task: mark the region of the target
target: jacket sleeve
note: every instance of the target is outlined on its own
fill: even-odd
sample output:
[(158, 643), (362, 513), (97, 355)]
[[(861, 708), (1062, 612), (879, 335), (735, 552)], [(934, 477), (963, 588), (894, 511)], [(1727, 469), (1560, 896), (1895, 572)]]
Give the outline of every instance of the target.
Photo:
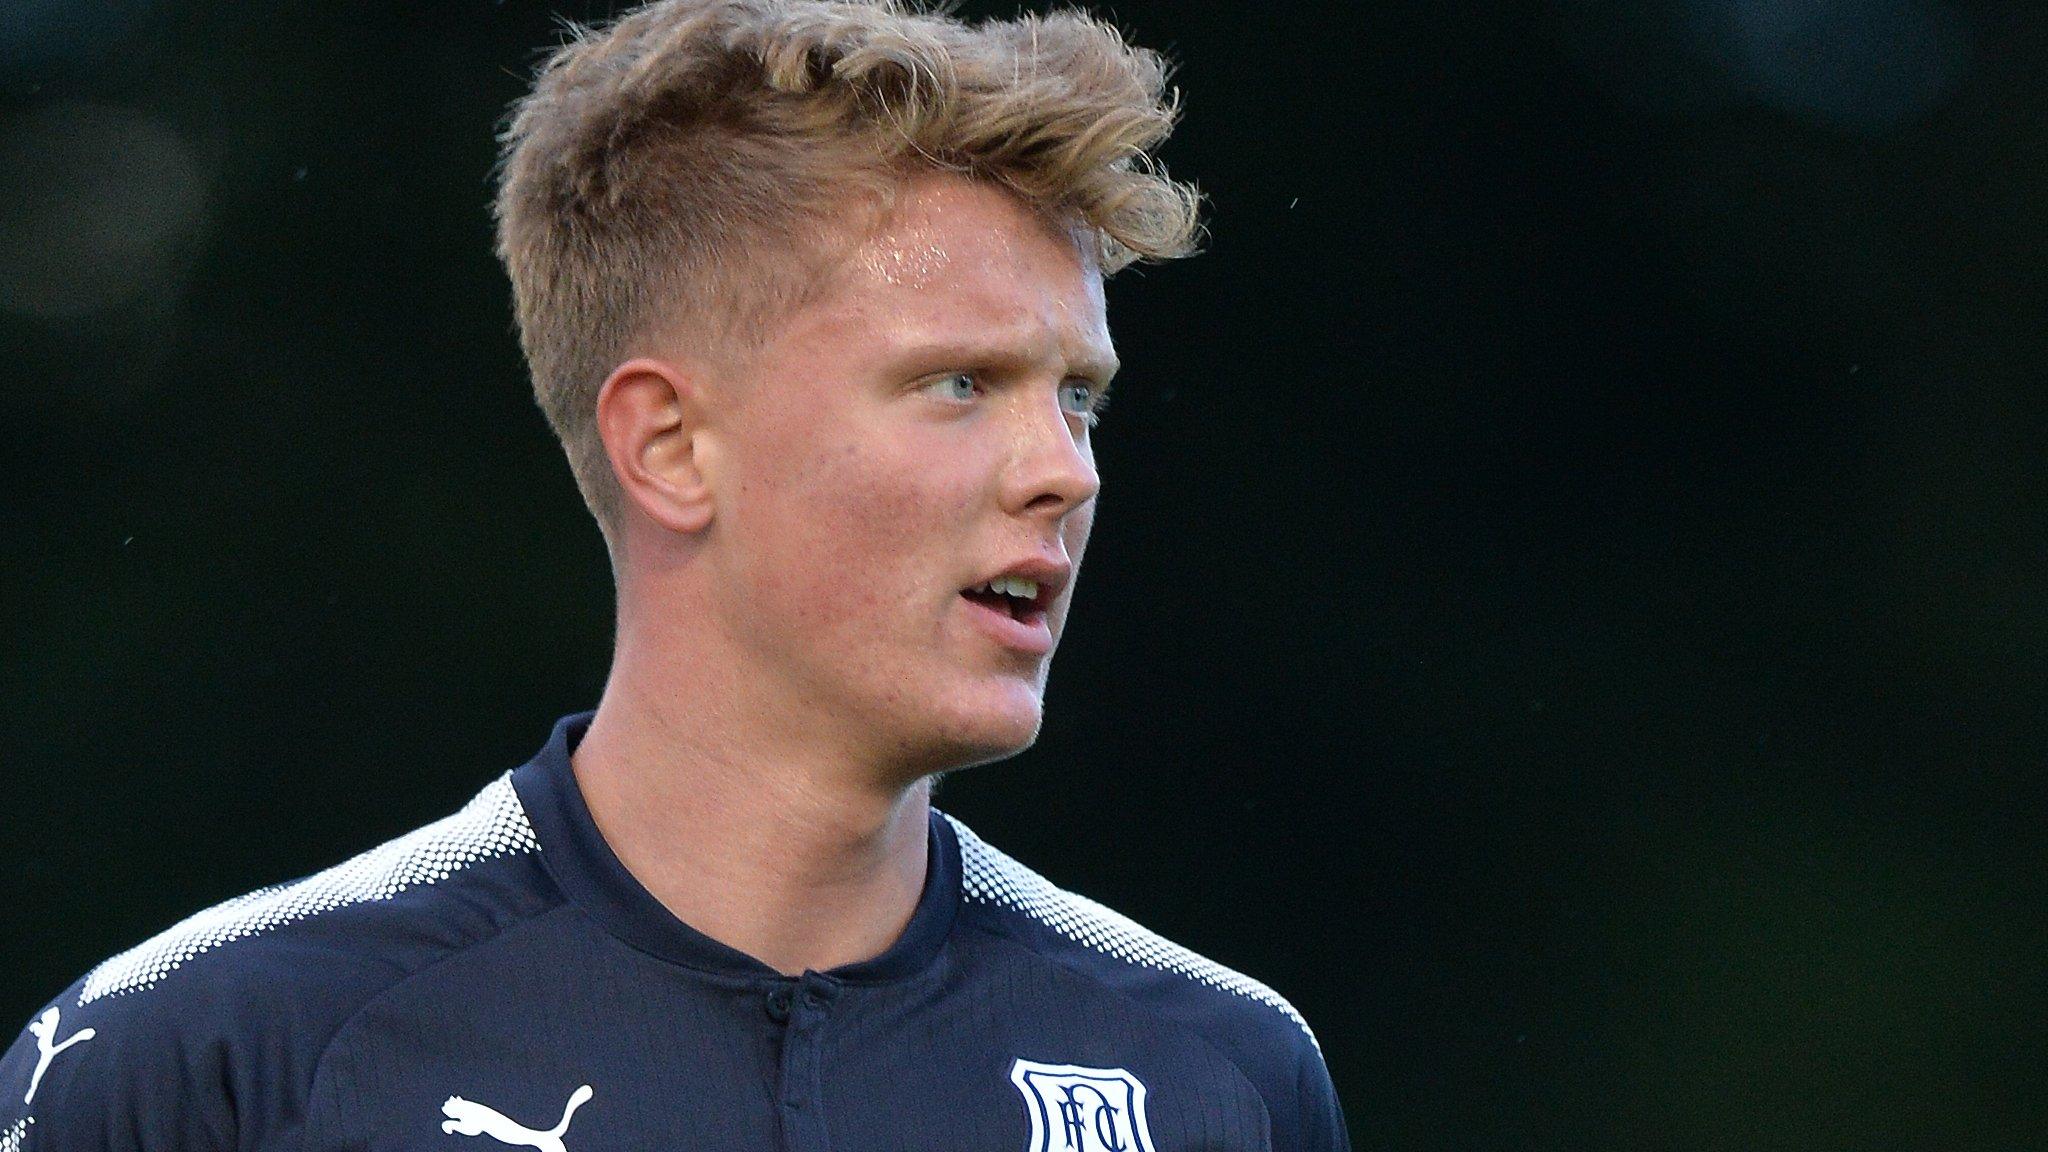
[(1299, 1127), (1301, 1152), (1350, 1152), (1351, 1144), (1341, 1104), (1320, 1052), (1310, 1046), (1300, 1057), (1297, 1067), (1297, 1093), (1300, 1114)]
[(222, 1044), (196, 1039), (161, 1002), (115, 996), (81, 1005), (78, 984), (35, 1014), (0, 1060), (0, 1152), (210, 1152), (234, 1147), (233, 1104), (227, 1085)]

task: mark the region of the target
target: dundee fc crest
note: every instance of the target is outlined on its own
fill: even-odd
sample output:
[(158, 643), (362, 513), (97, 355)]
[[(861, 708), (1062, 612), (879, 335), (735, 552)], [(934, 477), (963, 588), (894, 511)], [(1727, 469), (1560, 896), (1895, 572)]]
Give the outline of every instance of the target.
[(1031, 1141), (1027, 1152), (1154, 1152), (1145, 1116), (1146, 1087), (1126, 1070), (1037, 1063), (1019, 1059), (1013, 1065), (1010, 1078), (1022, 1094), (1031, 1120)]

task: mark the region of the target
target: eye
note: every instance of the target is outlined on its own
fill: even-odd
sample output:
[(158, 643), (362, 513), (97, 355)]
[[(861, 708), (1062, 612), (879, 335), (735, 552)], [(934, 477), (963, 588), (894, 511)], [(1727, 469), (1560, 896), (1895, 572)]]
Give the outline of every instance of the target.
[(1060, 387), (1061, 404), (1071, 413), (1083, 417), (1090, 426), (1095, 424), (1107, 402), (1107, 390), (1101, 385), (1088, 379), (1075, 379), (1064, 382)]
[(923, 390), (955, 402), (966, 402), (974, 399), (982, 387), (980, 382), (972, 372), (954, 372), (934, 379), (923, 385)]

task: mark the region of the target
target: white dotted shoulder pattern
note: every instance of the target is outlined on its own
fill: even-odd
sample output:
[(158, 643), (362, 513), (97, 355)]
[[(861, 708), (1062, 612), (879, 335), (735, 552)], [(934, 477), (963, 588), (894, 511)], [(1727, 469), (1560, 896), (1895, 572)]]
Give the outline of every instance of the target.
[(344, 906), (386, 899), (416, 887), (434, 884), (473, 864), (490, 859), (538, 850), (537, 840), (507, 773), (487, 786), (459, 811), (321, 872), (292, 883), (265, 888), (201, 911), (137, 946), (104, 961), (87, 975), (78, 1003), (82, 1006), (104, 997), (147, 989), (192, 958), (228, 943)]
[(33, 1116), (17, 1121), (0, 1133), (0, 1152), (20, 1152), (27, 1130), (34, 1122)]
[(1290, 1003), (1265, 984), (1214, 962), (1147, 929), (1127, 917), (1095, 901), (1060, 888), (1005, 853), (991, 847), (957, 819), (946, 815), (960, 846), (963, 898), (974, 902), (1007, 907), (1033, 918), (1065, 937), (1127, 962), (1173, 973), (1272, 1007), (1297, 1026), (1320, 1052), (1312, 1030)]

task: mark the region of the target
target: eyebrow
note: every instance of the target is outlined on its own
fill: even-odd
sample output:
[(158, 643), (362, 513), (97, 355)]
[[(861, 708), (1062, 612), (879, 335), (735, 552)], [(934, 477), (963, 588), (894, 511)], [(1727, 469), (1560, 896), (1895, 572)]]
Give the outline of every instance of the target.
[[(1001, 371), (1019, 371), (1038, 366), (1035, 358), (1020, 355), (1002, 344), (973, 341), (934, 341), (912, 345), (901, 350), (899, 356), (904, 361), (937, 366), (980, 366)], [(1084, 350), (1066, 359), (1069, 374), (1092, 378), (1106, 390), (1121, 366), (1120, 360), (1112, 353), (1105, 357), (1098, 356), (1091, 350)]]

